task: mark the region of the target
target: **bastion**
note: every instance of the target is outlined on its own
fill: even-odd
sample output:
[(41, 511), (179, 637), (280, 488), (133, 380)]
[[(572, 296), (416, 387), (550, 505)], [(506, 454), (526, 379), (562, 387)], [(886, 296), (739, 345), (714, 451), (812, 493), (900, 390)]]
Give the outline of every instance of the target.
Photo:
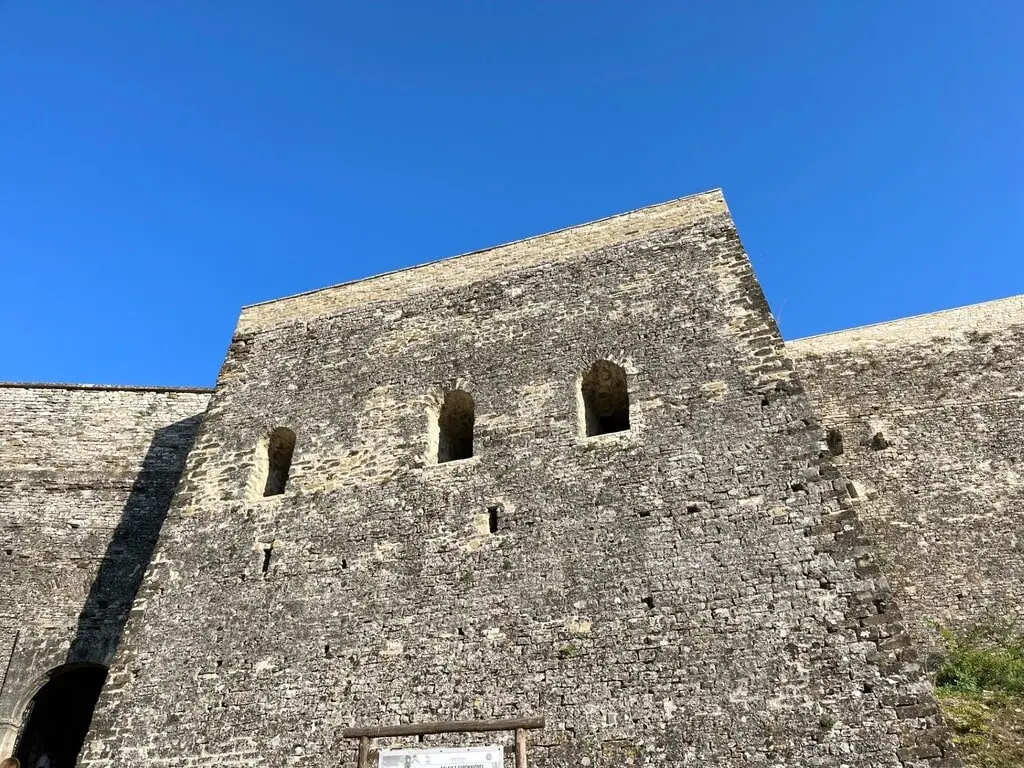
[(784, 344), (720, 191), (712, 191), (518, 242), (244, 308), (213, 391), (13, 384), (0, 386), (6, 433), (0, 448), (0, 489), (4, 494), (0, 635), (0, 757), (15, 755), (31, 768), (159, 766), (368, 765), (378, 750), (493, 744), (513, 751), (514, 731), (436, 733), (446, 723), (532, 722), (525, 755), (536, 768), (588, 766), (959, 766), (927, 675), (941, 626), (962, 627), (1020, 605), (1024, 528), (1019, 477), (1024, 303), (1020, 298)]

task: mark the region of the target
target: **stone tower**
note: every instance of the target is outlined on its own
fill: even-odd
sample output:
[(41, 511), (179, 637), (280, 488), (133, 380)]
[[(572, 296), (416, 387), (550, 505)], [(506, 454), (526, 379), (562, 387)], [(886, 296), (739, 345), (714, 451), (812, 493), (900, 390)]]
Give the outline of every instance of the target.
[[(179, 765), (352, 765), (355, 744), (340, 737), (344, 726), (542, 715), (547, 727), (531, 735), (530, 761), (537, 766), (931, 766), (955, 764), (935, 706), (836, 470), (719, 191), (715, 191), (480, 252), (247, 308), (243, 314), (96, 711), (81, 764), (97, 768)], [(427, 738), (431, 746), (481, 742), (478, 736)]]

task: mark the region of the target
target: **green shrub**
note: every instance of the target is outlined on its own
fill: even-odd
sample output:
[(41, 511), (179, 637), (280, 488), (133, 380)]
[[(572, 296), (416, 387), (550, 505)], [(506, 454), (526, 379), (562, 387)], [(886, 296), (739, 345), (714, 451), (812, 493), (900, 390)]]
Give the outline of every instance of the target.
[(957, 633), (944, 629), (940, 630), (947, 644), (948, 655), (937, 671), (936, 684), (940, 688), (967, 693), (983, 691), (1002, 692), (1010, 694), (1024, 694), (1024, 636), (1012, 622), (1004, 622)]
[(558, 649), (558, 657), (562, 659), (570, 659), (574, 657), (578, 654), (578, 649), (571, 643), (569, 643)]

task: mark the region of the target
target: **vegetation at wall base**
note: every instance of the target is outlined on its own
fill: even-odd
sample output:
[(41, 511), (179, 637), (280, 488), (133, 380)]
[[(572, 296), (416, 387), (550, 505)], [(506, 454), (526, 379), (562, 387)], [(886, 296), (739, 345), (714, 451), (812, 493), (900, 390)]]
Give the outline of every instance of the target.
[(972, 768), (1021, 768), (1024, 764), (1024, 635), (1015, 621), (1004, 620), (957, 633), (944, 629), (940, 630), (946, 642), (948, 654), (938, 669), (935, 678), (937, 695), (947, 723), (966, 764)]

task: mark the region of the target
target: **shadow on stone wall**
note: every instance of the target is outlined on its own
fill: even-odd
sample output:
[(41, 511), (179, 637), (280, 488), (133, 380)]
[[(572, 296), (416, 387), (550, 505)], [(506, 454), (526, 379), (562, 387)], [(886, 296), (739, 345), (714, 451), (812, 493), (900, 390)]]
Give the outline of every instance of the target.
[(133, 602), (153, 553), (188, 454), (194, 444), (203, 414), (198, 414), (157, 431), (134, 482), (120, 519), (111, 537), (80, 615), (67, 658), (68, 663), (92, 662), (109, 666), (125, 626)]

